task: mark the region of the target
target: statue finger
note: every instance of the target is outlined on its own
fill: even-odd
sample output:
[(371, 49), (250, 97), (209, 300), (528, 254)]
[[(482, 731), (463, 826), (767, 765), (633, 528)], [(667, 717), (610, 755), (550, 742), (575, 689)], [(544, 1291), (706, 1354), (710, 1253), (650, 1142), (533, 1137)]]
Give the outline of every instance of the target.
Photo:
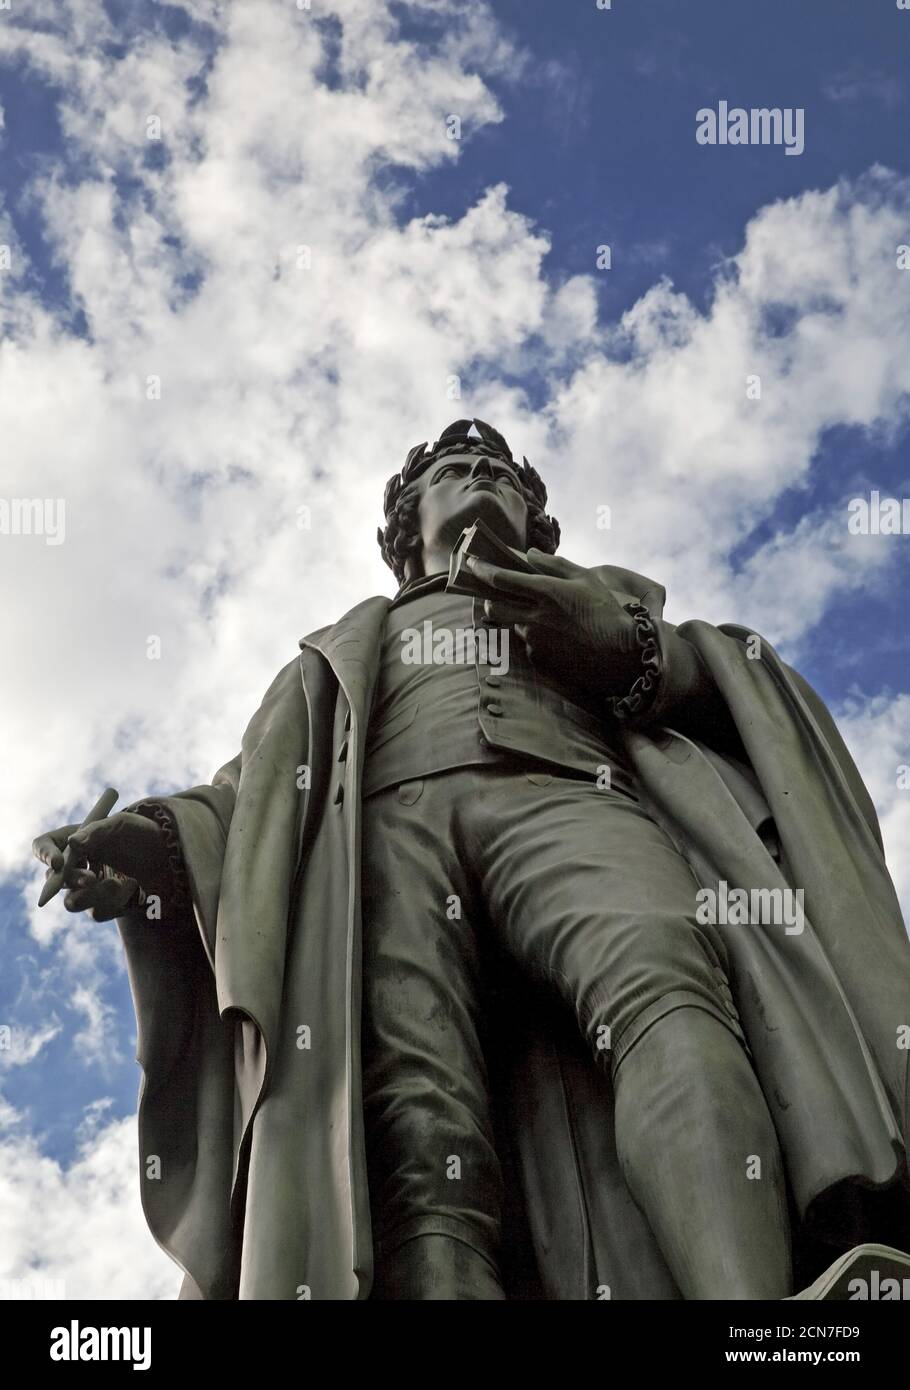
[(507, 598), (484, 600), (483, 608), (484, 616), (487, 622), (507, 626), (514, 626), (521, 623), (526, 624), (540, 620), (540, 611), (536, 606), (530, 607), (526, 604), (516, 605), (509, 602)]
[(539, 598), (551, 590), (554, 582), (551, 577), (542, 575), (528, 575), (481, 560), (473, 556), (469, 556), (466, 561), (467, 568), (477, 579), (495, 589), (524, 598)]
[(79, 849), (74, 847), (71, 842), (68, 852), (64, 856), (61, 872), (61, 885), (68, 888), (75, 888), (79, 886), (79, 878), (89, 872), (89, 860), (87, 855)]
[(32, 845), (32, 854), (52, 870), (59, 870), (63, 864), (63, 852), (69, 837), (79, 826), (69, 825), (42, 834), (34, 839)]
[(136, 884), (134, 880), (126, 879), (105, 879), (99, 884), (91, 911), (92, 918), (98, 922), (110, 921), (121, 914), (129, 901), (135, 896)]
[(586, 573), (585, 569), (564, 557), (547, 553), (533, 547), (527, 551), (527, 559), (532, 566), (543, 573), (556, 577), (570, 579), (576, 578)]
[[(56, 895), (64, 884), (67, 866), (71, 859), (76, 866), (88, 860), (74, 849), (71, 843), (72, 835), (66, 834), (74, 827), (66, 827), (57, 832), (52, 832), (51, 837), (56, 843), (66, 838), (66, 846), (62, 850), (62, 858), (47, 877), (38, 900), (38, 908), (42, 907)], [(83, 827), (95, 818), (106, 817), (112, 810), (119, 794), (113, 789), (108, 787), (98, 799), (83, 821)]]
[(93, 884), (89, 887), (72, 889), (65, 896), (63, 900), (64, 907), (68, 912), (75, 913), (88, 910), (94, 906), (96, 898), (97, 886)]
[(73, 867), (68, 865), (69, 871), (65, 878), (66, 886), (73, 890), (80, 890), (94, 887), (99, 881), (97, 874), (84, 865)]
[(527, 660), (533, 665), (535, 658), (535, 647), (531, 639), (530, 631), (527, 625), (516, 625), (515, 630), (516, 634), (522, 642)]
[(48, 836), (37, 837), (33, 842), (32, 849), (32, 854), (48, 867), (48, 878), (52, 873), (61, 871), (64, 861), (63, 850)]

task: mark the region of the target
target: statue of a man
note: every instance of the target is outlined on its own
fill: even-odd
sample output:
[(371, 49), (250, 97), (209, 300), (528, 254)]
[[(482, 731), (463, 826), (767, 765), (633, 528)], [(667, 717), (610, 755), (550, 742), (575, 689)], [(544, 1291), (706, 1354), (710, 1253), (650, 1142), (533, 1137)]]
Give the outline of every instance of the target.
[[(206, 785), (37, 839), (36, 854), (66, 878), (66, 908), (118, 921), (128, 957), (144, 1078), (140, 1102), (140, 1173), (151, 1231), (185, 1271), (184, 1296), (211, 1298), (662, 1298), (785, 1298), (859, 1240), (907, 1243), (910, 951), (869, 796), (822, 701), (758, 636), (742, 628), (664, 622), (662, 586), (614, 565), (585, 569), (555, 555), (559, 538), (539, 475), (485, 422), (461, 420), (412, 453), (387, 488), (380, 546), (400, 585), (394, 600), (373, 597), (309, 638), (272, 684), (235, 757)], [(477, 522), (503, 563), (465, 552), (459, 585), (449, 579), (453, 549)]]

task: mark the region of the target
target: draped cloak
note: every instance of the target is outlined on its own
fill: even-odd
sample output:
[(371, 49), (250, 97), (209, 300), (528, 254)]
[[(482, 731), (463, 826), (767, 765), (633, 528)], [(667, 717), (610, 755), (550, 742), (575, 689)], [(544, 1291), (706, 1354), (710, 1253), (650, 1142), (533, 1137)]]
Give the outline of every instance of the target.
[[(373, 1261), (361, 1094), (360, 1025), (360, 792), (366, 734), (388, 598), (374, 596), (310, 637), (273, 682), (244, 734), (241, 751), (206, 785), (154, 800), (167, 807), (178, 830), (193, 909), (154, 923), (134, 914), (119, 918), (137, 1019), (140, 1184), (149, 1230), (185, 1273), (181, 1298), (353, 1299), (370, 1297)], [(782, 1149), (798, 1255), (806, 1250), (805, 1278), (862, 1239), (907, 1240), (910, 1200), (906, 1159), (910, 1102), (910, 946), (885, 860), (874, 806), (829, 713), (817, 694), (762, 641), (759, 660), (748, 629), (692, 621), (677, 630), (695, 647), (720, 693), (749, 762), (745, 771), (712, 748), (665, 725), (625, 729), (624, 748), (644, 800), (706, 888), (804, 889), (804, 931), (754, 924), (722, 928), (729, 982)], [(628, 1193), (615, 1153), (610, 1080), (585, 1050), (573, 1021), (506, 986), (502, 1054), (491, 1073), (507, 1174), (506, 1247), (519, 1250), (513, 1297), (671, 1299), (680, 1297), (645, 1218)], [(599, 568), (622, 603), (632, 598), (662, 616), (663, 587), (628, 570)]]

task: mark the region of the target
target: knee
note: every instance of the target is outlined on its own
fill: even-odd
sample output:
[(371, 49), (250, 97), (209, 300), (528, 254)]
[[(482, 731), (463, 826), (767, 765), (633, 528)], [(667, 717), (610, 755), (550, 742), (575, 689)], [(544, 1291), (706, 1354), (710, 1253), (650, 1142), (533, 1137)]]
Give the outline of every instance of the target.
[(656, 1023), (680, 1010), (697, 1010), (714, 1017), (745, 1045), (745, 1036), (727, 976), (710, 951), (696, 942), (688, 942), (690, 949), (681, 949), (678, 931), (663, 952), (653, 934), (630, 944), (615, 968), (596, 978), (578, 1002), (581, 1026), (597, 1060), (615, 1070), (625, 1056)]
[[(704, 1054), (719, 1037), (718, 1029), (729, 1038), (748, 1066), (749, 1051), (746, 1038), (729, 990), (725, 998), (719, 989), (693, 988), (689, 986), (677, 986), (665, 992), (646, 995), (623, 1009), (612, 1009), (607, 999), (591, 1010), (585, 1032), (597, 1062), (609, 1070), (615, 1082), (620, 1069), (630, 1054), (639, 1049), (645, 1039), (650, 1039), (648, 1050), (652, 1053), (667, 1053), (667, 1063), (681, 1065), (684, 1053), (692, 1052), (693, 1066), (704, 1059)], [(674, 1048), (683, 1050), (674, 1056)]]
[(667, 1109), (681, 1115), (698, 1112), (719, 1117), (739, 1111), (758, 1084), (746, 1040), (729, 1022), (699, 1005), (683, 1004), (654, 1020), (628, 1044), (614, 1066), (613, 1077), (617, 1108), (641, 1109), (643, 1096), (648, 1096), (648, 1112), (655, 1117)]

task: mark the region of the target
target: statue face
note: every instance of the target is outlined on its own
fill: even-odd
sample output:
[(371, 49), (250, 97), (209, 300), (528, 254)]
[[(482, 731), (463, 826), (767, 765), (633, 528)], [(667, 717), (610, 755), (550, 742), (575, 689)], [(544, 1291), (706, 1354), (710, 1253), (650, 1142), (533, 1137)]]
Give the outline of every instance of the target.
[(522, 491), (519, 472), (502, 459), (481, 454), (460, 454), (452, 453), (430, 465), (416, 482), (420, 490), (418, 517), (424, 554), (450, 552), (462, 531), (480, 517), (505, 544), (524, 550), (526, 543), (528, 508)]

